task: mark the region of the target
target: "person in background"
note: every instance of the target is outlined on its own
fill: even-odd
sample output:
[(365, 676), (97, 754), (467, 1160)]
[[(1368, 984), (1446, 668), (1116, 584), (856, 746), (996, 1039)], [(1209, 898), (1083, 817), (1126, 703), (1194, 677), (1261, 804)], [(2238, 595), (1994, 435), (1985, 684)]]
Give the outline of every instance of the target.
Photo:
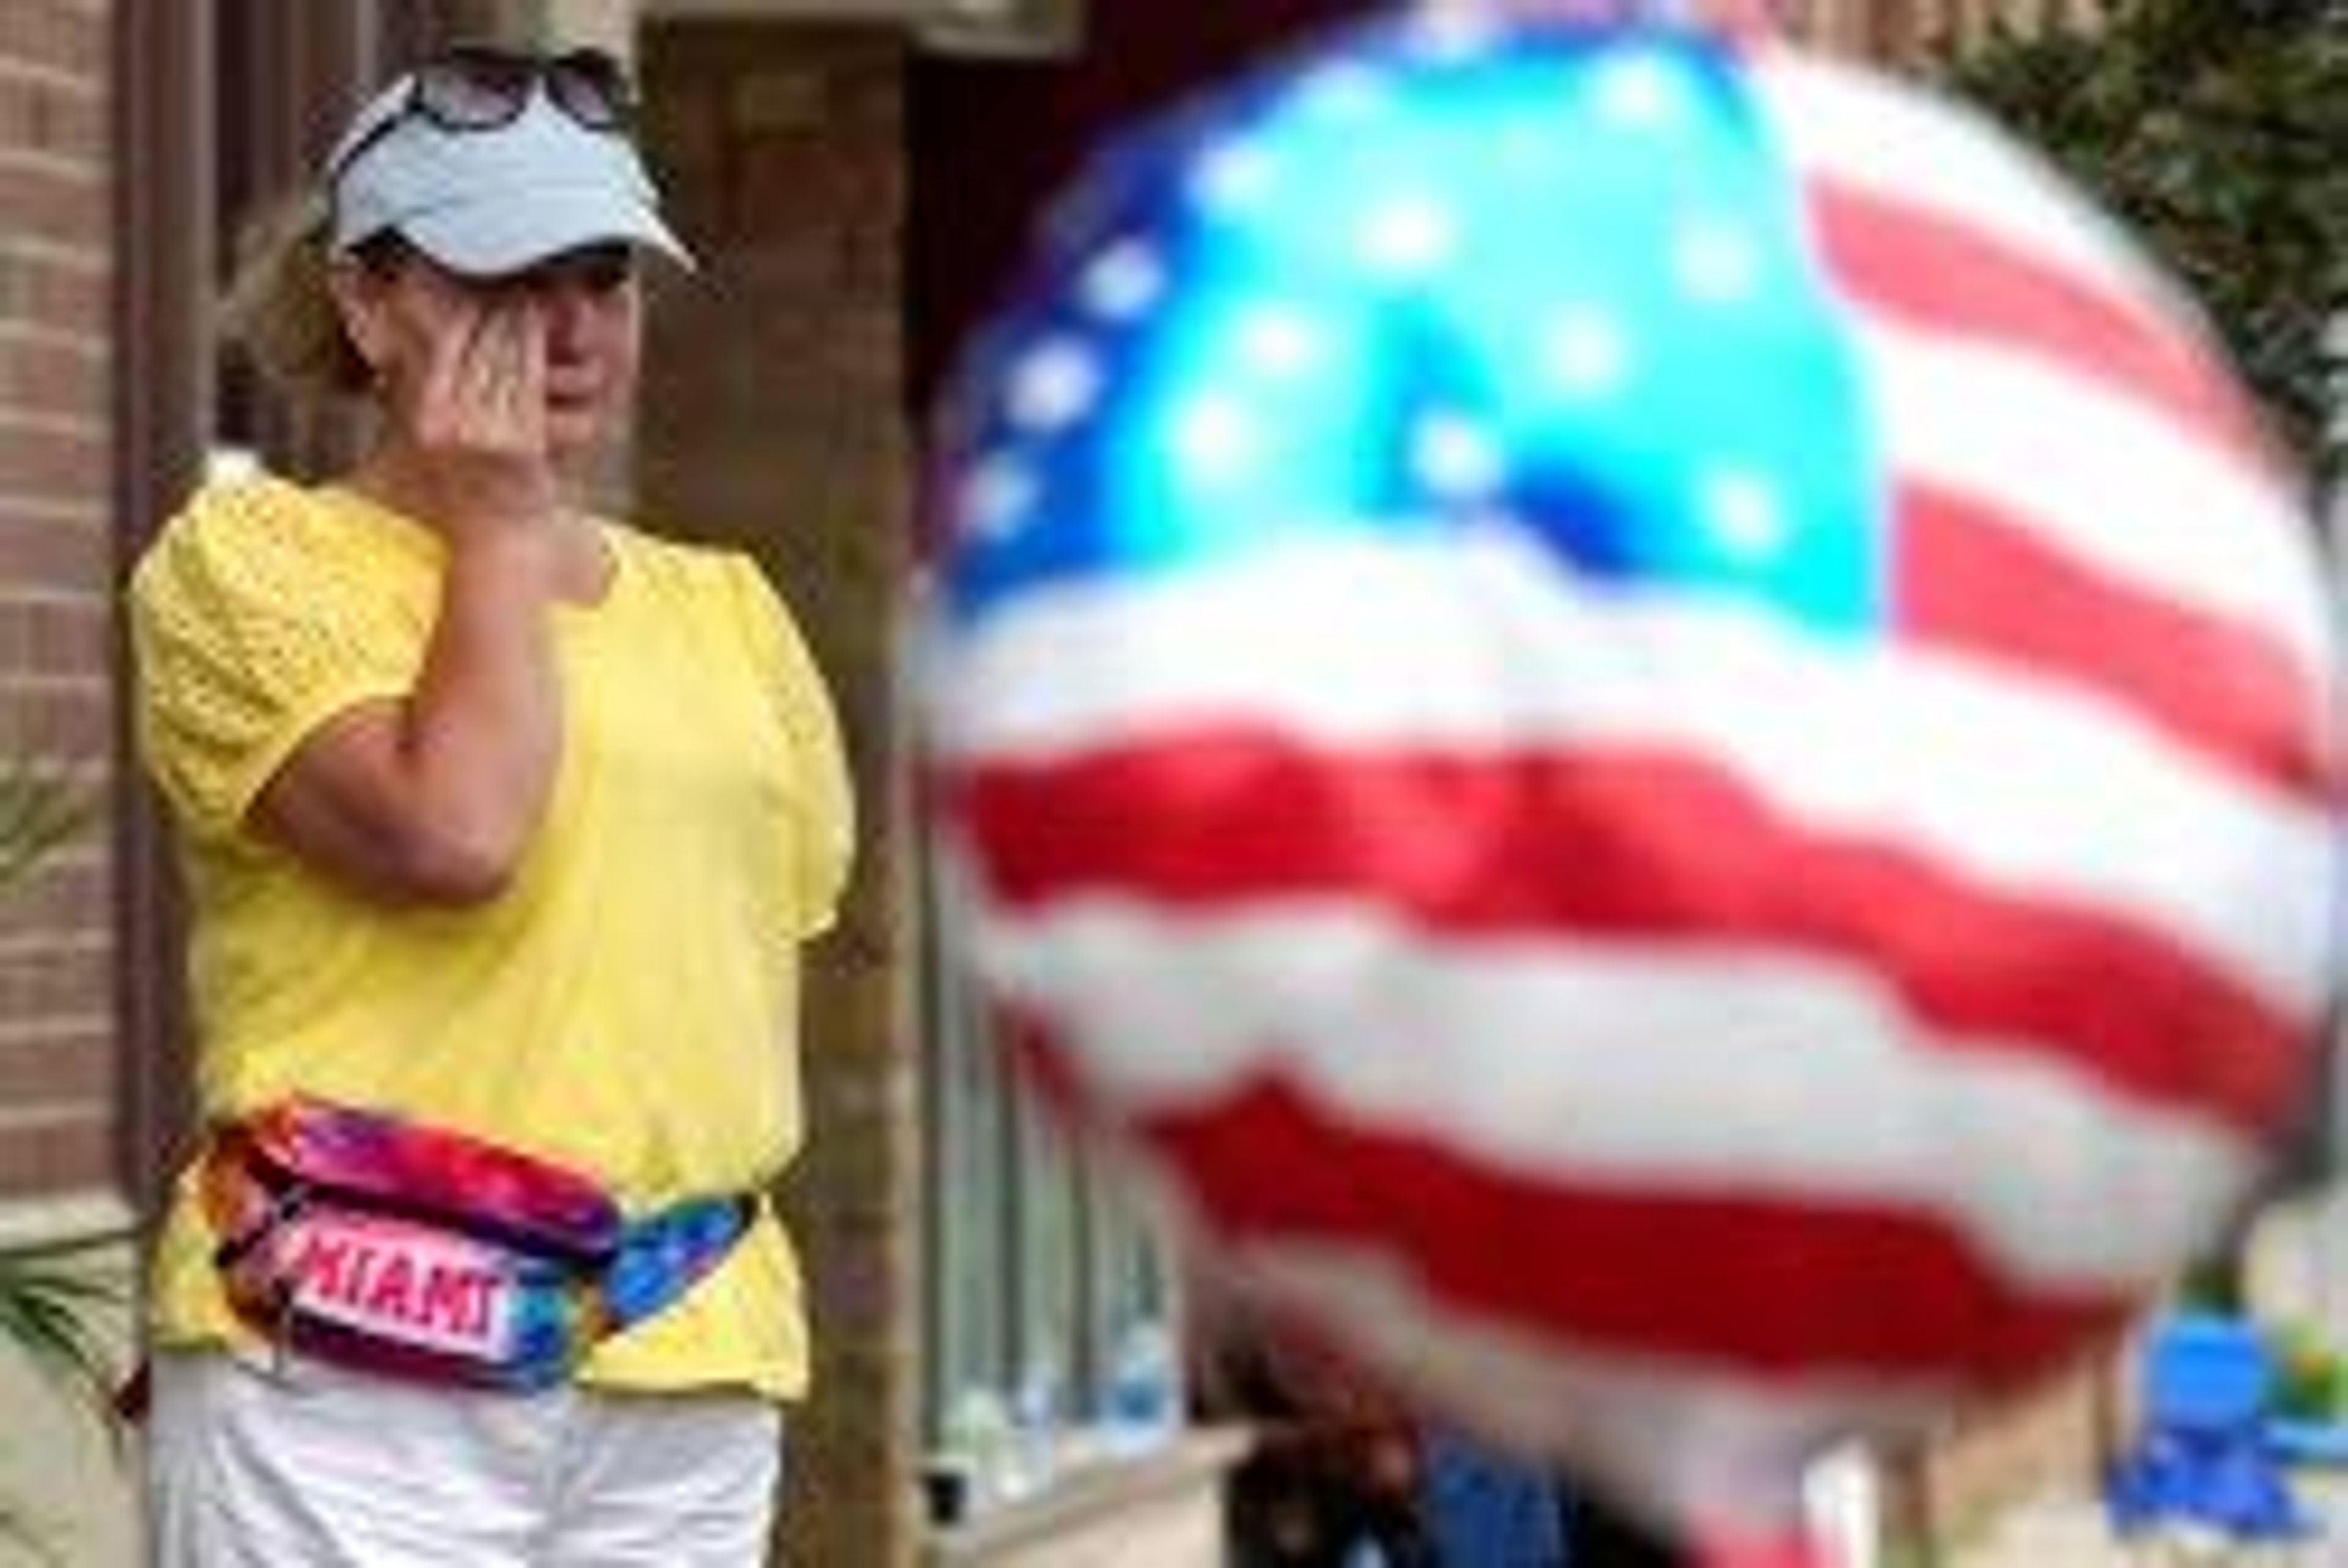
[(372, 412), (372, 440), (350, 471), (315, 484), (263, 474), (201, 487), (145, 550), (129, 589), (138, 734), (184, 864), (202, 1144), (175, 1188), (152, 1264), (148, 1481), (153, 1561), (175, 1568), (253, 1563), (750, 1565), (766, 1561), (782, 1459), (783, 1406), (806, 1385), (808, 1358), (795, 1256), (766, 1196), (801, 1142), (796, 1040), (800, 947), (832, 920), (850, 863), (851, 799), (830, 699), (788, 611), (747, 556), (678, 543), (597, 514), (582, 487), (629, 405), (638, 365), (644, 265), (690, 269), (631, 138), (629, 84), (607, 56), (459, 47), (404, 73), (359, 108), (315, 181), (248, 254), (225, 314), (247, 350), (295, 393), (355, 396)]
[(1600, 1499), (1579, 1493), (1568, 1484), (1559, 1488), (1559, 1504), (1565, 1521), (1564, 1529), (1570, 1546), (1567, 1561), (1573, 1568), (1687, 1568), (1693, 1559)]
[(1410, 1408), (1314, 1339), (1201, 1269), (1187, 1288), (1190, 1386), (1199, 1419), (1247, 1422), (1257, 1430), (1257, 1443), (1229, 1484), (1230, 1535), (1237, 1568), (1679, 1568), (1684, 1555), (1551, 1467), (1517, 1458)]
[(1583, 1558), (1567, 1548), (1571, 1498), (1545, 1469), (1512, 1460), (1446, 1427), (1431, 1426), (1423, 1431), (1421, 1495), (1428, 1530), (1441, 1563), (1492, 1568), (1582, 1568)]
[(1194, 1417), (1210, 1422), (1243, 1422), (1255, 1431), (1251, 1451), (1227, 1482), (1227, 1530), (1234, 1568), (1438, 1568), (1424, 1511), (1418, 1426), (1409, 1410), (1332, 1353), (1204, 1269), (1185, 1286), (1187, 1374)]

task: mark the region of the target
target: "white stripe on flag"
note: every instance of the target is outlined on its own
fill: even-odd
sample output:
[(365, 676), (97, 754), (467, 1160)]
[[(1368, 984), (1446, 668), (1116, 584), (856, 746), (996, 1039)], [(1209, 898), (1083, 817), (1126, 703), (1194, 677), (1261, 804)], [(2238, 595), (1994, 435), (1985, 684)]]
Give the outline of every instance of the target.
[(1986, 501), (2042, 542), (2106, 578), (2262, 632), (2315, 668), (2327, 659), (2329, 623), (2312, 522), (2299, 516), (2290, 497), (2199, 434), (2101, 387), (2092, 375), (2065, 370), (2046, 357), (1909, 327), (1879, 315), (1862, 315), (1860, 336), (1891, 469)]
[(1178, 915), (1094, 897), (1025, 912), (997, 908), (981, 925), (978, 963), (996, 989), (1086, 1044), (1077, 1066), (1097, 1093), (1144, 1114), (1207, 1106), (1274, 1071), (1347, 1123), (1477, 1152), (1496, 1168), (1562, 1184), (1866, 1201), (1936, 1214), (2025, 1283), (2104, 1293), (2147, 1288), (2214, 1230), (2258, 1168), (2258, 1151), (2214, 1122), (2121, 1098), (2030, 1042), (1937, 1037), (1877, 980), (1849, 965), (1728, 943), (1473, 939), (1411, 930), (1345, 905), (1259, 904), (1232, 915)]
[(2215, 343), (2196, 303), (2048, 161), (1963, 102), (1901, 79), (1789, 51), (1771, 51), (1750, 75), (1775, 133), (1800, 171), (1824, 176), (1975, 231), (2013, 249), (2034, 254), (2131, 307), (2168, 319), (2206, 344)]
[(1503, 753), (1575, 747), (1663, 750), (1711, 762), (1807, 828), (1900, 844), (1988, 886), (2075, 900), (2160, 927), (2294, 1017), (2312, 1011), (2328, 987), (2333, 913), (2322, 867), (2339, 849), (2333, 822), (2321, 807), (2214, 764), (2100, 693), (2030, 682), (1956, 652), (1815, 638), (1735, 602), (1614, 593), (1577, 581), (1538, 545), (1497, 528), (1426, 546), (1345, 537), (1260, 552), (1227, 570), (1038, 590), (932, 649), (931, 733), (944, 760), (1056, 759), (1208, 725), (1246, 724), (1336, 747)]

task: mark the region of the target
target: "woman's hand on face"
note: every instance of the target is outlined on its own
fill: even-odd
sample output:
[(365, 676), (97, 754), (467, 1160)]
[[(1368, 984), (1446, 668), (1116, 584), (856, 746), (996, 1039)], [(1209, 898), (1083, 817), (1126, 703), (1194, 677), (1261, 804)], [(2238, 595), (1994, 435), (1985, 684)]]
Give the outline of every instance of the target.
[(544, 522), (558, 513), (558, 488), (547, 442), (545, 320), (540, 303), (529, 294), (451, 294), (442, 296), (417, 327), (424, 336), (419, 370), (395, 405), (412, 452), (432, 466), (442, 494), (436, 518), (453, 534)]

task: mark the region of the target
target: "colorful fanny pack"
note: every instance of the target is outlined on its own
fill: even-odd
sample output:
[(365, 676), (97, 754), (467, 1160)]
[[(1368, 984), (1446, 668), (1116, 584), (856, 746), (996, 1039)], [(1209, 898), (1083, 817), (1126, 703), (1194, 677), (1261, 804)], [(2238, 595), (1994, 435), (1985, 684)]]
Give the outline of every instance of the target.
[(596, 1341), (662, 1310), (723, 1259), (747, 1227), (756, 1200), (744, 1194), (691, 1200), (631, 1221), (600, 1184), (575, 1171), (475, 1137), (372, 1112), (302, 1098), (273, 1107), (212, 1136), (201, 1173), (204, 1209), (220, 1240), (214, 1256), (230, 1304), (283, 1350), (412, 1380), (512, 1390), (541, 1389), (564, 1381)]

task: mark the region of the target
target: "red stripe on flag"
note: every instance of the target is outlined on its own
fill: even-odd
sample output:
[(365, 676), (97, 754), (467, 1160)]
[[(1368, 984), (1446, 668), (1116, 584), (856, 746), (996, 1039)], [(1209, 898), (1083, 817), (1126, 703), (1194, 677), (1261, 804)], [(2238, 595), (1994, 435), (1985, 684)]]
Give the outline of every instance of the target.
[(1904, 480), (1899, 485), (1895, 584), (1900, 623), (1925, 639), (2027, 667), (2033, 678), (2072, 681), (2119, 699), (2178, 741), (2231, 769), (2260, 778), (2313, 804), (2325, 799), (2327, 771), (2315, 720), (2321, 706), (2307, 672), (2279, 642), (2247, 626), (2224, 621), (2131, 589), (2041, 544), (1987, 504), (1931, 483)]
[(1454, 1147), (1355, 1125), (1317, 1106), (1290, 1085), (1268, 1077), (1212, 1105), (1136, 1117), (1135, 1130), (1179, 1165), (1214, 1231), (1234, 1242), (1353, 1245), (1415, 1260), (1430, 1291), (1456, 1307), (1585, 1345), (1676, 1356), (1765, 1373), (1950, 1373), (1989, 1384), (2033, 1374), (2123, 1319), (2125, 1299), (2033, 1291), (2007, 1277), (1941, 1218), (1921, 1209), (1746, 1190), (1656, 1190), (1613, 1177), (1573, 1186), (1499, 1170)]
[(1730, 773), (1683, 756), (1621, 752), (1466, 757), (1328, 753), (1260, 731), (1196, 732), (1045, 764), (987, 765), (944, 781), (952, 807), (976, 837), (991, 896), (1015, 907), (1100, 891), (1200, 910), (1295, 896), (1354, 898), (1461, 935), (1514, 933), (1746, 944), (1838, 958), (1890, 984), (1921, 1022), (1942, 1034), (1994, 1040), (2054, 1055), (2121, 1090), (2264, 1132), (2291, 1107), (2309, 1031), (2148, 923), (2116, 912), (1990, 887), (1899, 845), (1812, 831), (1787, 820)]
[(2032, 349), (2088, 373), (2116, 393), (2148, 402), (2271, 472), (2279, 459), (2246, 400), (2193, 340), (2137, 306), (1983, 230), (1816, 174), (1807, 182), (1816, 230), (1828, 266), (1855, 297), (1910, 323)]

